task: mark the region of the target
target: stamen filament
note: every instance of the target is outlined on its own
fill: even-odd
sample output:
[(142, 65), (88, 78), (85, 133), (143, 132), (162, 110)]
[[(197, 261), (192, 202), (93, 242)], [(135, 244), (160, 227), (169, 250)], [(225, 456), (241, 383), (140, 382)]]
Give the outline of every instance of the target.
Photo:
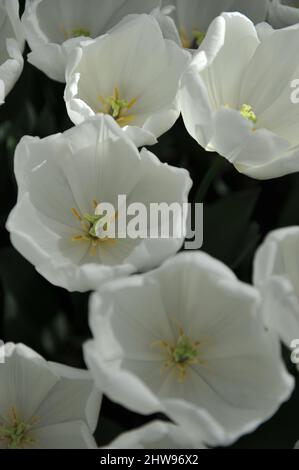
[(137, 102), (138, 100), (139, 99), (135, 98), (131, 100), (128, 104), (126, 108), (127, 108), (127, 110), (131, 109)]
[(117, 123), (124, 126), (132, 122), (134, 119), (135, 118), (134, 115), (130, 115), (126, 116), (120, 117), (116, 119)]
[(85, 237), (81, 235), (77, 235), (72, 237), (72, 241), (84, 241), (85, 239)]
[(73, 214), (77, 219), (77, 220), (82, 221), (82, 219), (79, 213), (76, 208), (72, 208), (71, 210)]
[(180, 38), (181, 38), (182, 46), (185, 48), (190, 48), (191, 46), (191, 42), (184, 28), (181, 28), (179, 32)]

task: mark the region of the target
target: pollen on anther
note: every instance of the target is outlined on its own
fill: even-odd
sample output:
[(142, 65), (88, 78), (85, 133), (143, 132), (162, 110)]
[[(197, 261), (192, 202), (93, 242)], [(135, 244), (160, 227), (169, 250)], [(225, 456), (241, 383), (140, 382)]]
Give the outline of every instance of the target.
[(72, 208), (71, 210), (73, 214), (77, 220), (82, 221), (82, 218), (76, 208)]
[(128, 110), (132, 108), (136, 103), (138, 100), (139, 99), (135, 98), (133, 99), (128, 103), (127, 108)]
[(72, 241), (82, 241), (86, 240), (83, 238), (85, 237), (81, 235), (77, 235), (72, 237)]

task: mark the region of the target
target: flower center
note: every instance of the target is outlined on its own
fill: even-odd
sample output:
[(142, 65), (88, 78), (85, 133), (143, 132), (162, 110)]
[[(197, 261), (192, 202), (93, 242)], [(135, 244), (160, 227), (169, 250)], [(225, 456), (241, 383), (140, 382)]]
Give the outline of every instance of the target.
[(197, 30), (193, 30), (192, 32), (192, 36), (190, 39), (185, 29), (181, 28), (179, 32), (180, 38), (181, 38), (182, 46), (189, 49), (193, 47), (195, 48), (201, 45), (201, 44), (205, 38), (206, 34), (205, 32)]
[(251, 106), (247, 104), (243, 104), (240, 110), (241, 115), (245, 118), (251, 121), (255, 124), (257, 123), (257, 117), (253, 110)]
[(61, 30), (66, 40), (67, 39), (81, 37), (90, 37), (91, 35), (90, 30), (89, 30), (86, 28), (79, 27), (68, 30), (62, 27)]
[[(71, 211), (75, 218), (80, 222), (82, 227), (83, 233), (74, 236), (70, 239), (74, 242), (86, 242), (90, 244), (90, 253), (92, 256), (96, 256), (98, 248), (101, 243), (106, 243), (115, 244), (116, 240), (112, 238), (106, 236), (106, 233), (111, 220), (107, 220), (107, 218), (103, 215), (92, 214), (88, 214), (81, 215), (76, 208), (72, 208)], [(93, 202), (94, 211), (98, 208), (99, 204), (95, 199)], [(99, 235), (102, 229), (103, 236)], [(116, 219), (117, 214), (113, 215)]]
[(18, 415), (16, 407), (12, 406), (9, 410), (9, 418), (7, 423), (0, 424), (0, 442), (4, 442), (7, 449), (21, 449), (26, 447), (31, 446), (36, 442), (34, 438), (30, 435), (30, 431), (37, 420), (37, 418), (33, 418), (29, 423), (25, 423)]
[(176, 344), (172, 345), (165, 341), (162, 341), (156, 344), (166, 352), (167, 358), (162, 368), (162, 372), (170, 368), (176, 368), (177, 377), (179, 382), (184, 382), (186, 378), (188, 369), (191, 365), (198, 364), (204, 364), (204, 362), (200, 359), (199, 354), (199, 348), (202, 342), (196, 341), (197, 342), (192, 341), (189, 337), (185, 335), (184, 330), (180, 325), (179, 330), (179, 335)]
[(200, 31), (194, 30), (193, 32), (193, 36), (195, 39), (197, 45), (200, 46), (204, 39), (205, 39), (206, 35), (206, 33), (202, 31)]
[(114, 94), (105, 99), (103, 96), (99, 96), (99, 99), (102, 105), (103, 110), (105, 114), (108, 114), (113, 117), (118, 124), (123, 127), (131, 123), (134, 119), (134, 115), (127, 113), (137, 102), (137, 98), (135, 98), (130, 101), (125, 100), (120, 98), (119, 88), (115, 86)]

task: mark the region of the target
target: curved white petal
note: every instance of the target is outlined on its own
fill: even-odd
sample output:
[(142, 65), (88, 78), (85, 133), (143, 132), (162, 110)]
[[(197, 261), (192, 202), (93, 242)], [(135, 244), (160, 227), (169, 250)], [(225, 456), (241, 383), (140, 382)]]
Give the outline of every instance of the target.
[(118, 437), (105, 448), (110, 449), (187, 449), (193, 448), (196, 449), (204, 449), (204, 446), (200, 440), (200, 436), (196, 437), (188, 434), (185, 429), (179, 427), (171, 423), (159, 421), (154, 421), (150, 423), (134, 430), (122, 434)]
[(299, 241), (299, 227), (290, 227), (285, 229), (281, 229), (270, 233), (255, 255), (254, 266), (254, 283), (260, 289), (263, 299), (262, 308), (262, 312), (265, 324), (269, 329), (276, 332), (289, 349), (293, 340), (299, 338), (299, 270), (296, 257), (293, 254), (297, 252)]
[(101, 402), (101, 394), (95, 391), (94, 383), (90, 375), (85, 371), (83, 371), (58, 364), (49, 363), (49, 370), (61, 378), (49, 391), (46, 400), (39, 404), (35, 411), (39, 418), (37, 424), (38, 428), (45, 426), (54, 425), (58, 423), (65, 423), (73, 421), (79, 421), (86, 422), (93, 433), (97, 424)]
[(42, 449), (97, 449), (96, 443), (85, 423), (79, 421), (79, 422), (72, 421), (70, 422), (46, 426), (37, 429), (31, 434), (35, 440), (35, 444), (29, 448)]

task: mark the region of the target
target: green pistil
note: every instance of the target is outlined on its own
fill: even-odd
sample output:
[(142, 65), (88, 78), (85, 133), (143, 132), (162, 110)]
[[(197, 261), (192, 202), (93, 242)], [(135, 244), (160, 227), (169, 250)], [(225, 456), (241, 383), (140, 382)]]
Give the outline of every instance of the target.
[(115, 97), (116, 96), (112, 96), (106, 99), (107, 103), (110, 107), (110, 112), (111, 116), (115, 119), (119, 118), (122, 112), (122, 110), (127, 109), (129, 103), (127, 100), (123, 100)]
[(254, 112), (251, 106), (247, 104), (243, 104), (240, 111), (241, 115), (247, 119), (251, 121), (252, 121), (255, 125), (257, 121), (257, 117)]
[(71, 30), (70, 31), (70, 37), (76, 38), (77, 37), (90, 37), (91, 35), (89, 30), (82, 28), (75, 28)]
[(201, 31), (194, 30), (193, 33), (193, 35), (198, 46), (200, 46), (204, 39), (205, 39), (206, 35), (206, 33)]
[(197, 347), (190, 340), (187, 336), (183, 335), (179, 337), (176, 347), (173, 350), (173, 361), (178, 364), (184, 364), (196, 360), (198, 353)]
[(27, 430), (27, 426), (23, 423), (19, 423), (14, 426), (14, 427), (5, 429), (3, 433), (7, 435), (6, 436), (10, 441), (9, 448), (18, 448), (24, 439), (26, 435)]
[(3, 440), (7, 442), (7, 449), (17, 449), (21, 447), (25, 443), (29, 444), (33, 441), (27, 437), (28, 430), (30, 426), (29, 426), (22, 422), (17, 422), (9, 426), (0, 426), (0, 441)]
[(96, 230), (96, 226), (99, 221), (102, 217), (103, 216), (95, 215), (86, 214), (82, 217), (90, 224), (89, 232), (88, 230), (89, 235), (93, 238), (97, 238)]

